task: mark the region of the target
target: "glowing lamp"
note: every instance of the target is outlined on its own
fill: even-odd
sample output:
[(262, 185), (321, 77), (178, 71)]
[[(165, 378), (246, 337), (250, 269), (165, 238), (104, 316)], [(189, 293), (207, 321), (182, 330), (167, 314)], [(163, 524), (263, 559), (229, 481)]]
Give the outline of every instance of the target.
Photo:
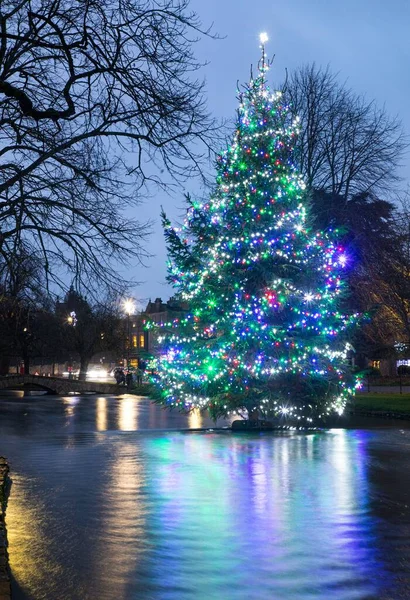
[(123, 302), (123, 306), (124, 312), (128, 315), (130, 315), (134, 313), (135, 311), (135, 304), (133, 300), (132, 299), (128, 299)]
[(266, 43), (269, 39), (269, 38), (266, 32), (262, 32), (259, 36), (260, 41), (262, 45)]

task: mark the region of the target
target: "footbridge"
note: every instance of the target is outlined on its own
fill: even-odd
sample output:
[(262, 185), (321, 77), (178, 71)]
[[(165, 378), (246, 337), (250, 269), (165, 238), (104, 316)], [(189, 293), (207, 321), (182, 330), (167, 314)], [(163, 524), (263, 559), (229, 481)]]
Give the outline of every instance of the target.
[(118, 395), (126, 393), (126, 387), (111, 383), (87, 381), (81, 381), (63, 378), (39, 376), (35, 375), (9, 375), (0, 377), (0, 389), (29, 390), (45, 390), (48, 394), (57, 395), (67, 395), (70, 393), (94, 393), (114, 395)]

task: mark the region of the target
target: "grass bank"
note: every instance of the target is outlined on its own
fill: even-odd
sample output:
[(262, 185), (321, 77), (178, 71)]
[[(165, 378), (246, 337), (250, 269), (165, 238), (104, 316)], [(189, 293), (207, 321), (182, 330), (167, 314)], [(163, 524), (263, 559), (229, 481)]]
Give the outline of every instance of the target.
[(404, 394), (383, 392), (375, 393), (365, 393), (363, 392), (356, 395), (355, 400), (355, 407), (356, 411), (369, 411), (380, 412), (378, 411), (405, 414), (410, 414), (410, 394)]
[(124, 387), (124, 393), (141, 396), (150, 396), (152, 391), (152, 388), (150, 384), (142, 384), (140, 385), (136, 385), (131, 388), (128, 388)]

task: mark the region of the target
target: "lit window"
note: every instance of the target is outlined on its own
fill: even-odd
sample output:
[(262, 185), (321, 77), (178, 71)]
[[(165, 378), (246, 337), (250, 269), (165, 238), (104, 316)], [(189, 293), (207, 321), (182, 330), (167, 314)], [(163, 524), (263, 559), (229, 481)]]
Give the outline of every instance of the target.
[(137, 346), (137, 337), (138, 336), (134, 335), (132, 337), (132, 347), (136, 348)]
[(144, 334), (140, 334), (140, 348), (144, 348), (145, 346), (145, 338)]

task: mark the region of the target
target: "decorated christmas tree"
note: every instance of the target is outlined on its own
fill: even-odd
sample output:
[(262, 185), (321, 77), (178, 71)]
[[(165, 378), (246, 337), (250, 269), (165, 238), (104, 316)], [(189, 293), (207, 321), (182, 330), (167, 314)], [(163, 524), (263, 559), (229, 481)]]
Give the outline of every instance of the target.
[(293, 117), (280, 92), (272, 93), (267, 84), (268, 64), (262, 44), (262, 55), (256, 74), (239, 94), (239, 107), (233, 143), (218, 157), (216, 187), (206, 203), (188, 199), (187, 215), (182, 228), (174, 228), (163, 214), (169, 257), (169, 279), (187, 309), (178, 318), (160, 325), (159, 340), (161, 350), (157, 362), (157, 398), (162, 404), (188, 411), (194, 408), (207, 409), (214, 418), (234, 413), (254, 419), (275, 416), (299, 423), (312, 423), (334, 413), (341, 414), (354, 390), (346, 359), (348, 330), (358, 317), (345, 315), (339, 308), (343, 287), (341, 273), (348, 259), (333, 238), (335, 232), (316, 232), (312, 231), (307, 189), (293, 161), (294, 149), (299, 127), (298, 119)]

